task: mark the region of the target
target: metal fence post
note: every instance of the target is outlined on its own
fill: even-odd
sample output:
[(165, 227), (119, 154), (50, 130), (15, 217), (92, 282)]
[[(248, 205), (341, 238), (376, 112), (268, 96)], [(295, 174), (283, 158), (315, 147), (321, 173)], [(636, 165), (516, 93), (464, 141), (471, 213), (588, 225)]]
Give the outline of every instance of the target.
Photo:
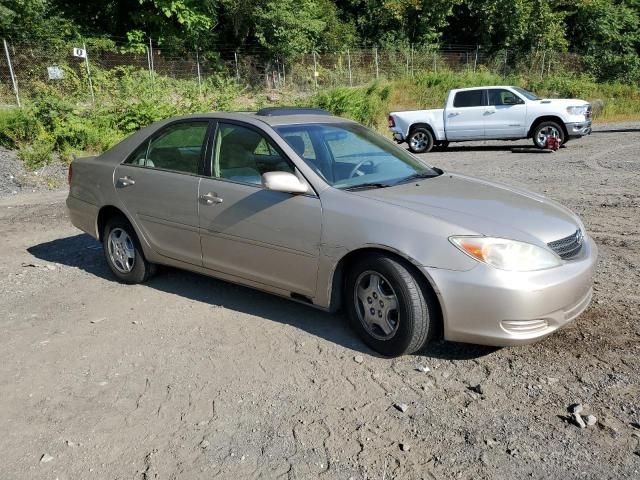
[(8, 65), (11, 79), (13, 88), (15, 95), (18, 107), (21, 107), (21, 104), (18, 90), (17, 81), (15, 77), (11, 61), (8, 46), (6, 40), (7, 39), (3, 39), (4, 47)]
[(236, 80), (238, 83), (240, 79), (238, 61), (238, 57), (237, 52), (234, 52), (235, 69), (236, 75)]
[(151, 58), (149, 49), (145, 44), (145, 49), (147, 56), (148, 68), (149, 74), (149, 78), (152, 79), (152, 78)]
[(351, 63), (350, 51), (351, 50), (347, 49), (348, 71), (349, 75), (349, 82), (350, 86), (353, 86), (352, 76)]
[(316, 55), (315, 51), (313, 51), (314, 71), (314, 86), (316, 90), (318, 87), (318, 80), (317, 82), (318, 75), (317, 66)]
[(199, 58), (199, 52), (197, 46), (196, 47), (196, 58), (197, 74), (199, 91), (199, 95), (202, 96), (202, 89), (201, 72)]
[(374, 48), (375, 54), (375, 63), (376, 75), (376, 79), (380, 78), (379, 77), (379, 64), (378, 55), (378, 51), (377, 47)]
[(153, 74), (155, 69), (154, 66), (153, 49), (151, 36), (149, 39), (149, 55), (150, 61), (149, 60), (150, 67), (151, 77), (153, 80)]
[(281, 61), (282, 67), (282, 77), (283, 87), (286, 87), (286, 70), (284, 61)]
[(545, 78), (544, 77), (545, 64), (546, 50), (544, 50), (543, 53), (542, 62), (541, 75), (541, 79)]
[(508, 57), (508, 50), (505, 50), (505, 54), (504, 69), (504, 75), (502, 76), (506, 77), (507, 75)]
[(83, 43), (83, 49), (85, 53), (85, 64), (88, 78), (88, 82), (90, 93), (92, 98), (92, 102), (95, 103), (95, 98), (94, 91), (91, 78), (90, 69), (89, 65), (88, 54), (85, 43)]
[(434, 73), (437, 73), (437, 50), (434, 50), (433, 57), (433, 67)]
[(476, 72), (478, 60), (479, 49), (479, 45), (477, 45), (476, 48), (474, 64), (474, 70), (473, 68), (474, 73)]

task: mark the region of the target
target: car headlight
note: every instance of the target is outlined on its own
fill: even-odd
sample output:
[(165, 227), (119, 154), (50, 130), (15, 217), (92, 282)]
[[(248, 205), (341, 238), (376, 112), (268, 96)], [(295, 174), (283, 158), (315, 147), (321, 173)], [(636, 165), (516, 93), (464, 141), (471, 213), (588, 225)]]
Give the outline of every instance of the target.
[(586, 114), (588, 110), (588, 106), (587, 105), (584, 105), (580, 106), (570, 106), (566, 108), (567, 112), (571, 115), (586, 115)]
[(507, 239), (478, 236), (454, 236), (449, 239), (458, 249), (477, 260), (499, 269), (511, 271), (532, 271), (546, 269), (562, 265), (561, 259), (550, 250), (528, 243)]

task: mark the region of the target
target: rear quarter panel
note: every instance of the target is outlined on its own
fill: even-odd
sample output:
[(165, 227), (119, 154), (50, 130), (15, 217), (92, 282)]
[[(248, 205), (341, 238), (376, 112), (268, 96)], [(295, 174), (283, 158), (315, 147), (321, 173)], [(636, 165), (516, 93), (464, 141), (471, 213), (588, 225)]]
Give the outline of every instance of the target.
[(393, 130), (399, 132), (406, 138), (408, 135), (412, 125), (419, 123), (430, 125), (434, 132), (436, 140), (444, 140), (445, 138), (443, 115), (445, 110), (441, 109), (432, 109), (430, 110), (407, 111), (399, 112), (392, 112), (391, 114), (394, 118), (396, 126)]

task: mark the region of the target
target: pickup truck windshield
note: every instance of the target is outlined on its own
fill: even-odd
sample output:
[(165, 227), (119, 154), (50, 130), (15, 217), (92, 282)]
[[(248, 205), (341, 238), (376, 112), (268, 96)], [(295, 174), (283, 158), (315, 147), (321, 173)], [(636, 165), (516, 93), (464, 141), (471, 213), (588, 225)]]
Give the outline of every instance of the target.
[(276, 131), (310, 167), (330, 185), (338, 189), (367, 188), (382, 188), (411, 179), (438, 176), (440, 172), (425, 164), (409, 153), (368, 129), (357, 123), (339, 123), (286, 125), (274, 127)]
[(517, 87), (513, 87), (516, 91), (524, 96), (529, 100), (540, 100), (540, 98), (536, 95), (524, 89)]

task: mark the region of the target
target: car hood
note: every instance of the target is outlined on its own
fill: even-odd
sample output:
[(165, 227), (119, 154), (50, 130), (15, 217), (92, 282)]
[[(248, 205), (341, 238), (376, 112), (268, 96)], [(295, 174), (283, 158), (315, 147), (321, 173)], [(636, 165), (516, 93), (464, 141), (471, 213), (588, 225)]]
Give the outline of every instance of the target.
[(588, 105), (589, 102), (579, 99), (542, 99), (534, 102), (543, 105), (552, 105), (561, 107), (564, 106), (568, 107), (569, 106), (577, 106)]
[(429, 216), (440, 218), (451, 224), (460, 226), (460, 231), (442, 232), (449, 235), (473, 233), (517, 240), (540, 244), (545, 244), (573, 234), (582, 225), (578, 217), (569, 210), (557, 203), (541, 195), (499, 184), (452, 173), (447, 172), (439, 176), (385, 188), (358, 191), (357, 194), (419, 212)]

